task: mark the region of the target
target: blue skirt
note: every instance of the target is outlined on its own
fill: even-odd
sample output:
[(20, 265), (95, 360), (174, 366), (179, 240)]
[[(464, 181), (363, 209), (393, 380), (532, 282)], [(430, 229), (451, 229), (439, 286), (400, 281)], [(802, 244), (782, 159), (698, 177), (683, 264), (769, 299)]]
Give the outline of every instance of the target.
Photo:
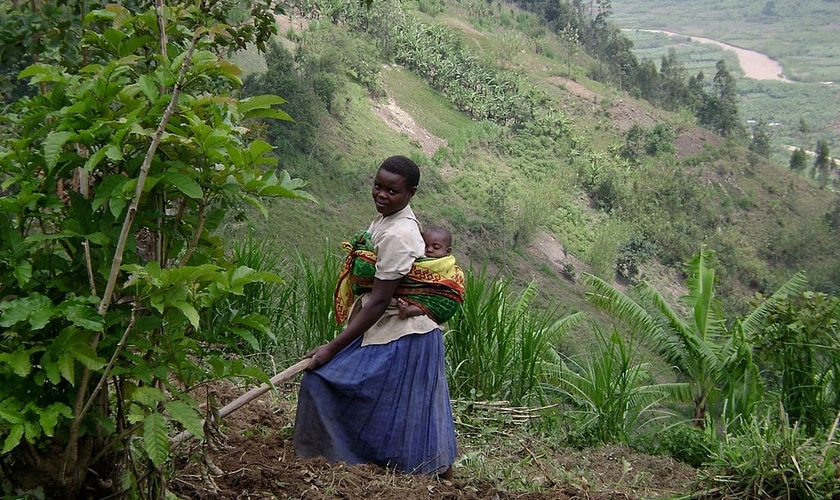
[(453, 418), (445, 376), (443, 338), (441, 331), (436, 329), (428, 333), (407, 335), (387, 344), (361, 346), (361, 337), (350, 344), (325, 365), (303, 375), (299, 394), (293, 441), (295, 452), (302, 458), (324, 457), (332, 461), (341, 461), (351, 464), (371, 463), (415, 474), (442, 473), (451, 466), (457, 455)]

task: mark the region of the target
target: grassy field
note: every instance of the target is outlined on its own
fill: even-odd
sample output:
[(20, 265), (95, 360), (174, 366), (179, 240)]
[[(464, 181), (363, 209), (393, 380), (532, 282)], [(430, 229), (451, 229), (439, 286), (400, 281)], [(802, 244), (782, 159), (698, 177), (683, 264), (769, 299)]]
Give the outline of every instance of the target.
[(764, 53), (781, 62), (791, 79), (805, 82), (840, 81), (840, 46), (837, 42), (838, 21), (840, 17), (840, 2), (814, 1), (803, 2), (791, 0), (767, 1), (763, 0), (700, 2), (689, 0), (616, 0), (612, 2), (613, 13), (612, 20), (623, 28), (660, 29), (697, 36), (704, 36), (734, 45)]
[(741, 100), (739, 104), (741, 117), (747, 127), (761, 119), (771, 125), (772, 134), (773, 158), (780, 164), (786, 165), (790, 156), (789, 145), (812, 151), (819, 139), (827, 139), (833, 152), (840, 151), (840, 108), (840, 85), (828, 85), (817, 82), (797, 82), (793, 83), (745, 78), (735, 53), (711, 44), (693, 42), (690, 38), (673, 37), (662, 34), (630, 30), (626, 30), (625, 34), (634, 44), (634, 51), (640, 60), (649, 59), (657, 64), (670, 48), (675, 50), (688, 75), (695, 75), (702, 70), (708, 81), (714, 76), (716, 61), (723, 59), (735, 77)]

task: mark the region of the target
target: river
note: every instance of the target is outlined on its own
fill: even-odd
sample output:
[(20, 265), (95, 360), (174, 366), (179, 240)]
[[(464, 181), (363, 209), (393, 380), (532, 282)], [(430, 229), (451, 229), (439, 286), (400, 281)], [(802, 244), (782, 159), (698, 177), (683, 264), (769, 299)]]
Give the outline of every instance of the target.
[(665, 34), (671, 37), (678, 37), (689, 38), (691, 41), (716, 45), (726, 50), (730, 50), (736, 54), (741, 68), (746, 77), (758, 80), (771, 80), (787, 82), (792, 82), (783, 75), (783, 69), (780, 63), (766, 55), (707, 38), (681, 34), (662, 30), (632, 29), (622, 30)]

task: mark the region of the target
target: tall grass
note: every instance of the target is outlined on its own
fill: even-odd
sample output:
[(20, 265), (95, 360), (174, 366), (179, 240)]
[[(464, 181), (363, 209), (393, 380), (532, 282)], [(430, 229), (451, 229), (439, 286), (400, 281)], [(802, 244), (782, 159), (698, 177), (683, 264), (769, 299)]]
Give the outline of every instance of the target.
[(342, 257), (325, 245), (320, 256), (307, 255), (300, 251), (288, 251), (271, 240), (248, 236), (234, 244), (231, 254), (233, 260), (258, 272), (270, 273), (276, 277), (273, 281), (246, 284), (241, 295), (233, 295), (224, 303), (214, 307), (204, 324), (208, 332), (208, 338), (225, 345), (238, 355), (244, 357), (269, 356), (274, 368), (298, 360), (308, 349), (327, 342), (339, 332), (341, 326), (336, 323), (333, 308), (333, 295)]
[(514, 404), (525, 404), (542, 399), (541, 387), (547, 356), (556, 342), (582, 318), (581, 312), (559, 319), (555, 310), (532, 308), (532, 302), (538, 290), (533, 281), (520, 293), (513, 293), (511, 278), (501, 279), (491, 278), (483, 271), (467, 273), (465, 299), (460, 312), (453, 317), (445, 336), (450, 387), (454, 398), (507, 400)]
[(840, 491), (840, 442), (837, 437), (840, 412), (829, 432), (810, 437), (798, 424), (791, 425), (783, 408), (780, 404), (777, 412), (769, 410), (762, 418), (755, 418), (736, 434), (727, 436), (717, 455), (703, 472), (703, 484), (714, 497), (732, 499), (774, 498), (818, 499), (836, 498)]
[(286, 261), (286, 268), (281, 273), (289, 284), (290, 294), (277, 303), (277, 308), (273, 317), (273, 327), (278, 333), (278, 342), (274, 347), (273, 352), (275, 359), (286, 361), (296, 360), (309, 349), (329, 341), (339, 333), (341, 326), (336, 322), (333, 306), (333, 297), (339, 271), (343, 261), (341, 256), (331, 251), (330, 245), (326, 243), (319, 257), (313, 258), (299, 251)]
[(668, 396), (667, 385), (652, 383), (649, 363), (640, 362), (634, 353), (632, 344), (628, 344), (615, 329), (608, 337), (597, 325), (593, 325), (597, 343), (591, 355), (580, 361), (556, 353), (549, 390), (565, 402), (567, 410), (565, 414), (573, 424), (573, 428), (569, 428), (566, 436), (569, 443), (580, 446), (591, 446), (603, 443), (615, 443), (628, 444), (632, 433), (645, 421), (662, 417), (666, 414), (657, 406)]
[[(277, 329), (273, 327), (276, 321), (277, 305), (288, 299), (293, 290), (278, 277), (274, 280), (246, 284), (243, 288), (243, 293), (239, 295), (231, 294), (225, 301), (214, 306), (209, 312), (203, 324), (208, 339), (225, 345), (239, 355), (247, 355), (259, 352), (278, 342)], [(231, 250), (231, 258), (241, 266), (246, 266), (258, 272), (276, 273), (281, 266), (281, 258), (272, 248), (269, 241), (248, 236), (234, 244)]]

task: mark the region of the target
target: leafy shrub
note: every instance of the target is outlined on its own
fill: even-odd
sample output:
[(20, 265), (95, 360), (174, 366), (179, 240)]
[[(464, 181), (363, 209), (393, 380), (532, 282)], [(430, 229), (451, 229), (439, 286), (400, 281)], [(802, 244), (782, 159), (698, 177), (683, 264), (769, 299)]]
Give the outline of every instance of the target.
[(632, 282), (637, 282), (641, 277), (641, 271), (639, 266), (655, 256), (655, 252), (656, 246), (641, 235), (635, 234), (626, 242), (619, 246), (618, 251), (618, 256), (616, 260), (616, 269), (619, 275)]
[(646, 434), (638, 439), (632, 446), (639, 451), (654, 455), (664, 455), (697, 468), (702, 466), (711, 459), (717, 447), (717, 441), (714, 435), (707, 430), (703, 430), (691, 425), (679, 424), (662, 429), (658, 429), (652, 434)]
[(649, 363), (639, 362), (631, 344), (626, 342), (615, 329), (608, 337), (596, 326), (597, 343), (591, 355), (586, 359), (578, 361), (556, 353), (547, 389), (557, 394), (566, 406), (565, 415), (572, 419), (573, 425), (568, 428), (566, 436), (567, 443), (574, 446), (592, 446), (603, 443), (629, 443), (630, 437), (646, 416), (657, 411), (654, 406), (667, 396), (664, 386), (650, 383)]
[(769, 388), (784, 407), (790, 420), (801, 426), (808, 435), (813, 435), (830, 426), (836, 414), (840, 409), (840, 298), (819, 293), (805, 292), (784, 302), (771, 313), (769, 325), (755, 339), (756, 351), (766, 369), (766, 377)]

